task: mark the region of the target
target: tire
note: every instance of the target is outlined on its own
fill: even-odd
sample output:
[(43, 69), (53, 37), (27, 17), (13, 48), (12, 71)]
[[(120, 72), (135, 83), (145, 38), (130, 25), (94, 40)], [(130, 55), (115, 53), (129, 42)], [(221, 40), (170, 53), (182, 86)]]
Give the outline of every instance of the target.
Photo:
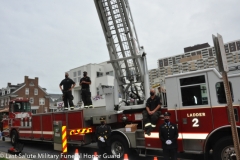
[(235, 153), (233, 141), (232, 137), (224, 137), (217, 141), (218, 142), (214, 145), (213, 150), (213, 159), (216, 160), (231, 160), (237, 158), (234, 155)]
[(11, 143), (14, 147), (16, 145), (19, 139), (19, 138), (18, 134), (16, 130), (13, 130), (11, 134)]
[(5, 137), (2, 137), (2, 141), (5, 141)]
[(110, 140), (110, 154), (113, 155), (119, 155), (120, 153), (120, 158), (121, 160), (124, 156), (124, 154), (129, 152), (129, 146), (127, 142), (126, 138), (122, 137), (124, 136), (118, 135), (113, 135)]

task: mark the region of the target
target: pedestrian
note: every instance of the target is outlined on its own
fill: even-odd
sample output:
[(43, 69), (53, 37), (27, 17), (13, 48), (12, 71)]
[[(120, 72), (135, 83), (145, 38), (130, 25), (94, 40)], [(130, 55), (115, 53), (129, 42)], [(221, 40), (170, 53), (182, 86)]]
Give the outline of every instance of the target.
[[(74, 81), (73, 80), (69, 78), (69, 74), (67, 73), (65, 73), (65, 79), (62, 80), (59, 86), (63, 94), (64, 108), (64, 110), (68, 110), (69, 109), (68, 104), (68, 102), (72, 111), (74, 108), (73, 99), (72, 90), (75, 86), (76, 85)], [(63, 85), (63, 89), (62, 87)]]
[(164, 116), (164, 120), (165, 122), (160, 126), (159, 131), (159, 137), (162, 142), (162, 146), (163, 152), (164, 160), (177, 160), (177, 152), (178, 144), (177, 146), (178, 133), (178, 129), (176, 125), (171, 122), (170, 121), (170, 116), (171, 114), (167, 112), (165, 112)]
[(79, 85), (81, 86), (81, 90), (82, 98), (84, 104), (84, 108), (91, 108), (93, 107), (91, 98), (91, 94), (89, 85), (91, 84), (91, 80), (90, 77), (87, 76), (87, 72), (85, 71), (84, 70), (83, 75), (84, 77), (80, 79), (80, 81)]
[(107, 159), (108, 155), (108, 154), (110, 151), (110, 140), (111, 132), (111, 128), (110, 126), (106, 124), (106, 118), (104, 117), (100, 117), (100, 121), (101, 125), (99, 126), (97, 126), (96, 131), (97, 144), (98, 144), (100, 158), (103, 159)]
[(151, 135), (151, 131), (155, 128), (158, 120), (161, 113), (160, 111), (161, 105), (159, 97), (155, 95), (155, 91), (156, 90), (152, 89), (150, 91), (150, 96), (147, 101), (146, 104), (146, 111), (145, 109), (142, 113), (143, 115), (143, 119), (145, 134), (146, 134), (150, 136)]

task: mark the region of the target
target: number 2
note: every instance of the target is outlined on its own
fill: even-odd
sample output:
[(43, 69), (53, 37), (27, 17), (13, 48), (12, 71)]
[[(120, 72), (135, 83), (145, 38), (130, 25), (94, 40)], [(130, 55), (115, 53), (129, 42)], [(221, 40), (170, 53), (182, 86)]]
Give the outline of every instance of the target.
[(194, 122), (193, 125), (193, 127), (199, 127), (199, 122), (198, 118), (195, 118), (191, 121)]

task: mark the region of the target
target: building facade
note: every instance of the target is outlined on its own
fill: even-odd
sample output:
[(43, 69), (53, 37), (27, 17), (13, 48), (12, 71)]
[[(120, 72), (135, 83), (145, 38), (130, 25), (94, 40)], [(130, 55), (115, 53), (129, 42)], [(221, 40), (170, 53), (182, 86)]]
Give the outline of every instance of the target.
[[(214, 68), (218, 69), (218, 65), (214, 47), (212, 47), (207, 43), (203, 43), (205, 44), (196, 45), (192, 47), (188, 47), (184, 48), (184, 53), (177, 55), (163, 58), (159, 59), (158, 60), (157, 65), (158, 63), (158, 77), (162, 77), (163, 80), (165, 76), (175, 74), (186, 72), (194, 71), (209, 68)], [(234, 66), (234, 64), (236, 64), (240, 62), (240, 40), (236, 40), (224, 44), (224, 46), (228, 63), (229, 66)]]
[(30, 102), (31, 106), (32, 113), (42, 113), (49, 112), (49, 94), (45, 91), (47, 90), (39, 86), (39, 81), (38, 77), (35, 77), (35, 79), (32, 79), (27, 76), (24, 77), (24, 82), (16, 85), (13, 85), (10, 83), (7, 84), (7, 87), (4, 88), (4, 86), (0, 91), (0, 103), (1, 101), (0, 108), (3, 109), (8, 108), (9, 106), (9, 101), (14, 99), (17, 97), (19, 97), (28, 98)]
[(68, 71), (67, 71), (69, 74), (69, 76), (76, 84), (72, 92), (74, 97), (73, 104), (74, 102), (74, 105), (79, 107), (82, 106), (81, 91), (81, 86), (79, 86), (80, 79), (83, 77), (83, 72), (85, 71), (87, 72), (87, 76), (89, 76), (92, 82), (90, 86), (91, 96), (93, 104), (94, 107), (105, 106), (105, 102), (104, 95), (100, 95), (99, 90), (99, 85), (113, 86), (114, 84), (114, 71), (112, 65), (106, 62), (102, 62), (104, 63), (94, 64), (89, 64), (85, 65), (75, 68), (71, 69)]

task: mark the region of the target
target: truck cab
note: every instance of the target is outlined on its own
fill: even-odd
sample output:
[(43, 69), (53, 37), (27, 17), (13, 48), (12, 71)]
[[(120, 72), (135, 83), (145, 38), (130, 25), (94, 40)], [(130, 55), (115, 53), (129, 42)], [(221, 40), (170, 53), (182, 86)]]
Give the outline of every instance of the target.
[[(31, 110), (31, 106), (28, 99), (19, 97), (9, 102), (9, 113), (8, 117), (3, 119), (2, 122), (2, 130), (4, 137), (11, 137), (16, 134), (16, 130), (20, 127), (30, 127), (31, 125), (31, 117), (32, 115)], [(12, 142), (13, 144), (16, 142)]]

